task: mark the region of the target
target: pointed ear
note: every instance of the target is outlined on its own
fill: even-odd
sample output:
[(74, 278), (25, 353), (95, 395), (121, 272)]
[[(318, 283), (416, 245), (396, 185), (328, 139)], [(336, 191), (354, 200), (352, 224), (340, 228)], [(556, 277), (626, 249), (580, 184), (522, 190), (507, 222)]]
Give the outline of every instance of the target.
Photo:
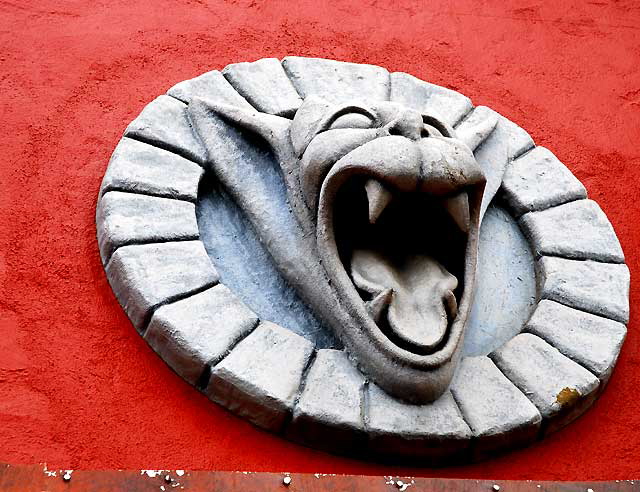
[(309, 95), (303, 102), (294, 117), (291, 130), (291, 140), (297, 156), (301, 156), (304, 151), (319, 130), (319, 129), (333, 105), (332, 105), (316, 95)]
[(290, 134), (291, 120), (282, 117), (260, 112), (256, 110), (248, 110), (197, 97), (191, 100), (188, 108), (190, 119), (202, 137), (202, 131), (206, 129), (206, 121), (216, 117), (221, 119), (226, 123), (232, 126), (257, 135), (266, 141), (279, 159), (289, 158), (292, 153)]
[(478, 106), (466, 120), (462, 121), (456, 130), (457, 137), (467, 144), (473, 152), (493, 131), (498, 121), (498, 115), (493, 111), (483, 106)]

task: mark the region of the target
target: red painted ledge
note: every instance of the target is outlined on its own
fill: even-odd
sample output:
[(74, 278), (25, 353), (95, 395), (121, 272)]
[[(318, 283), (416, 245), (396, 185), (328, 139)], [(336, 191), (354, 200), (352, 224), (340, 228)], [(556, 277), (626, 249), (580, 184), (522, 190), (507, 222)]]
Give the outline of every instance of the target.
[(517, 492), (533, 491), (540, 492), (597, 492), (617, 491), (622, 492), (640, 490), (640, 481), (575, 482), (467, 480), (402, 477), (284, 473), (227, 472), (170, 470), (49, 470), (46, 465), (16, 465), (2, 464), (0, 468), (0, 491), (6, 492), (17, 491), (21, 492), (38, 491), (56, 492), (63, 491), (107, 492), (118, 491), (198, 491), (203, 490), (220, 492), (235, 491), (262, 491), (349, 492), (420, 491), (439, 492), (494, 491)]

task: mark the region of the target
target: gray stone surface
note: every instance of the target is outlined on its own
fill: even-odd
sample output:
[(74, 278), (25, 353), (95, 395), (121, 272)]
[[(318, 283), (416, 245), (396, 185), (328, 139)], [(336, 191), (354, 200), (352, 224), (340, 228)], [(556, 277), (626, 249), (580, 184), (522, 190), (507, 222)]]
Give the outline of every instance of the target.
[(118, 247), (129, 244), (197, 239), (199, 235), (195, 212), (195, 205), (190, 202), (116, 191), (105, 193), (100, 200), (97, 207), (96, 218), (98, 242), (102, 259), (105, 263)]
[(474, 457), (479, 458), (489, 456), (495, 451), (529, 444), (536, 439), (542, 417), (536, 408), (519, 389), (510, 382), (487, 356), (465, 358), (461, 361), (451, 387), (451, 391), (459, 407), (466, 422), (470, 427), (475, 438)]
[[(453, 299), (453, 276), (450, 289), (436, 281), (439, 273), (447, 270), (439, 263), (453, 245), (466, 267), (459, 272), (457, 281), (472, 285), (475, 271), (479, 222), (479, 200), (484, 184), (483, 176), (470, 148), (461, 140), (454, 138), (415, 138), (427, 132), (423, 115), (414, 109), (386, 102), (352, 103), (342, 109), (352, 114), (335, 113), (341, 109), (317, 103), (317, 98), (308, 98), (301, 107), (320, 127), (297, 117), (292, 121), (277, 116), (216, 106), (202, 99), (193, 99), (189, 107), (189, 116), (206, 146), (217, 179), (248, 219), (282, 275), (323, 321), (331, 327), (350, 355), (381, 388), (404, 400), (424, 403), (436, 400), (448, 388), (462, 348), (462, 334), (471, 303), (473, 288), (463, 289), (459, 300)], [(396, 270), (395, 260), (388, 257), (386, 263), (395, 273), (386, 278), (401, 277), (402, 291), (410, 296), (415, 289), (411, 279), (416, 279), (423, 287), (440, 289), (438, 296), (421, 296), (417, 302), (404, 302), (396, 309), (395, 299), (400, 303), (400, 295), (387, 299), (391, 304), (385, 314), (395, 333), (418, 350), (405, 350), (397, 340), (385, 335), (370, 315), (347, 270), (351, 267), (345, 264), (333, 245), (333, 234), (361, 249), (376, 248), (383, 253), (393, 250), (396, 259), (410, 260), (411, 244), (436, 241), (449, 232), (453, 232), (453, 244), (440, 241), (441, 259), (413, 258), (404, 275)], [(426, 228), (415, 228), (416, 215), (401, 206), (390, 210), (384, 223), (377, 228), (367, 227), (366, 216), (353, 214), (362, 203), (358, 193), (342, 194), (342, 183), (354, 173), (373, 175), (380, 185), (370, 190), (389, 188), (400, 194), (419, 192), (448, 195), (449, 213), (463, 231), (470, 231), (468, 246), (462, 234), (448, 230), (443, 220), (426, 234)], [(411, 317), (418, 312), (437, 320), (428, 354), (423, 351), (425, 339), (410, 335)], [(446, 124), (431, 116), (431, 133), (447, 133)], [(245, 139), (247, 133), (258, 134), (269, 149), (256, 144), (257, 138)], [(310, 138), (309, 145), (292, 148), (298, 137)], [(488, 130), (492, 130), (498, 120), (495, 116)], [(445, 301), (450, 313), (444, 320)], [(446, 343), (438, 344), (448, 331)], [(328, 131), (323, 131), (325, 123), (332, 125)]]
[(154, 313), (144, 336), (148, 343), (163, 359), (169, 366), (192, 385), (196, 385), (206, 369), (206, 365), (214, 365), (222, 359), (233, 345), (255, 327), (258, 322), (257, 316), (249, 309), (224, 285), (219, 284), (211, 288), (176, 302), (159, 307)]
[(536, 256), (546, 255), (557, 256), (574, 259), (588, 259), (616, 263), (624, 263), (624, 255), (620, 244), (613, 229), (606, 216), (596, 202), (589, 200), (578, 200), (541, 211), (528, 213), (522, 216), (519, 222), (525, 235), (529, 238)]
[(575, 308), (625, 323), (629, 321), (629, 290), (630, 276), (628, 267), (623, 264), (610, 264), (591, 261), (582, 261), (543, 256), (536, 262), (538, 289), (538, 297), (545, 299), (550, 299)]
[(293, 116), (302, 101), (281, 65), (280, 61), (275, 58), (265, 58), (254, 62), (245, 62), (228, 65), (222, 72), (234, 88), (257, 109), (262, 112), (287, 117)]
[(206, 390), (207, 395), (214, 401), (261, 427), (276, 432), (281, 430), (294, 404), (294, 400), (301, 383), (303, 372), (313, 352), (313, 345), (306, 339), (270, 322), (263, 322), (233, 349), (230, 354), (212, 369), (210, 382)]
[[(317, 348), (342, 348), (331, 330), (321, 322), (277, 269), (273, 258), (236, 202), (230, 199), (215, 182), (208, 182), (203, 186), (201, 198), (197, 204), (197, 214), (200, 237), (216, 269), (220, 275), (221, 282), (226, 285), (258, 315), (260, 319), (267, 319), (303, 336), (314, 343)], [(266, 188), (271, 192), (270, 203), (286, 203), (286, 191), (283, 187), (271, 186)], [(269, 162), (256, 162), (256, 167), (265, 172), (269, 169)], [(245, 183), (251, 179), (251, 173), (245, 173)], [(243, 159), (244, 165), (250, 165), (250, 159)], [(289, 213), (284, 207), (283, 211)]]
[(399, 102), (420, 111), (438, 115), (452, 127), (474, 108), (469, 98), (457, 92), (419, 79), (406, 73), (397, 72), (390, 75), (391, 84), (390, 97), (391, 101)]
[(514, 160), (506, 169), (502, 185), (503, 195), (511, 210), (517, 217), (527, 212), (542, 210), (571, 201), (588, 197), (586, 189), (567, 167), (558, 160), (554, 154), (544, 147), (536, 147), (529, 152)]
[(537, 407), (545, 421), (545, 432), (551, 432), (565, 425), (581, 414), (594, 401), (599, 384), (599, 379), (580, 365), (563, 355), (556, 349), (537, 336), (527, 333), (522, 333), (491, 354), (491, 358), (500, 369)]
[(212, 100), (221, 103), (250, 110), (254, 108), (238, 93), (218, 70), (214, 70), (191, 79), (180, 82), (167, 91), (167, 94), (187, 104), (190, 102), (193, 97), (199, 97)]
[(475, 295), (465, 334), (463, 355), (468, 356), (486, 355), (520, 332), (524, 324), (529, 318), (536, 304), (536, 282), (533, 257), (529, 245), (516, 222), (505, 210), (492, 204), (488, 209), (481, 225)]
[(411, 458), (425, 458), (437, 463), (443, 462), (461, 456), (470, 447), (471, 430), (464, 420), (450, 392), (446, 392), (435, 402), (425, 405), (414, 405), (405, 403), (390, 396), (374, 384), (369, 384), (368, 389), (366, 427), (369, 438), (369, 450), (377, 454), (388, 456), (405, 456)]
[[(126, 131), (104, 178), (96, 220), (103, 257), (113, 253), (105, 268), (116, 296), (135, 326), (173, 369), (221, 404), (258, 425), (298, 441), (340, 453), (357, 451), (378, 456), (422, 459), (425, 464), (481, 458), (528, 443), (566, 423), (588, 407), (607, 381), (623, 342), (628, 315), (629, 272), (612, 229), (597, 206), (585, 200), (585, 189), (547, 149), (535, 149), (527, 132), (487, 107), (473, 108), (468, 97), (401, 73), (389, 74), (385, 68), (326, 60), (292, 57), (232, 65), (180, 83), (148, 105)], [(465, 289), (456, 306), (449, 291), (442, 294), (453, 323), (441, 323), (449, 335), (429, 353), (413, 353), (382, 332), (367, 310), (368, 296), (358, 293), (339, 249), (352, 242), (355, 249), (402, 252), (402, 245), (434, 240), (421, 232), (414, 235), (413, 201), (384, 200), (388, 189), (397, 194), (434, 191), (447, 196), (446, 207), (462, 231), (471, 231), (462, 282), (472, 287), (476, 254), (475, 242), (480, 235), (478, 296), (471, 312), (473, 288)], [(538, 309), (520, 334), (533, 302), (532, 257), (516, 223), (505, 211), (489, 205), (506, 172), (504, 195), (512, 213), (519, 215), (541, 258), (536, 262)], [(193, 225), (193, 206), (207, 186), (213, 190), (198, 211), (208, 256)], [(342, 192), (354, 173), (370, 176), (362, 196)], [(433, 280), (430, 268), (413, 268), (407, 286)], [(456, 126), (457, 139), (417, 138), (449, 133), (448, 125)], [(440, 250), (414, 264), (438, 266)], [(217, 178), (199, 188), (205, 164)], [(223, 286), (209, 256), (231, 282)], [(488, 179), (480, 207), (480, 194), (481, 173)], [(613, 262), (581, 261), (557, 257), (561, 255)], [(408, 327), (395, 316), (396, 327), (405, 335)], [(301, 104), (307, 109), (289, 121)], [(326, 99), (301, 100), (313, 94)]]
[(182, 102), (167, 95), (161, 95), (147, 105), (136, 119), (131, 122), (125, 131), (124, 136), (134, 138), (178, 154), (200, 164), (204, 163), (207, 157), (206, 152), (199, 139), (194, 133), (185, 111), (187, 106)]
[(110, 283), (118, 300), (137, 330), (143, 332), (154, 310), (161, 305), (187, 296), (191, 293), (210, 287), (218, 281), (218, 275), (212, 265), (200, 241), (181, 241), (181, 242), (123, 246), (114, 253), (105, 268)]
[(556, 348), (563, 354), (591, 371), (603, 382), (607, 381), (615, 364), (627, 331), (625, 326), (618, 322), (571, 308), (549, 300), (542, 300), (538, 305), (533, 315), (526, 325), (524, 330), (540, 337)]
[(343, 103), (353, 101), (377, 101), (388, 100), (389, 94), (389, 75), (386, 69), (372, 65), (351, 63), (325, 59), (291, 56), (283, 59), (282, 64), (298, 93), (304, 98), (314, 94), (332, 103)]
[(482, 215), (488, 207), (501, 185), (506, 168), (511, 161), (533, 147), (534, 143), (528, 133), (514, 123), (487, 107), (479, 106), (472, 111), (458, 126), (457, 131), (465, 132), (468, 125), (473, 126), (478, 118), (486, 118), (489, 113), (498, 116), (498, 122), (493, 132), (476, 150), (474, 154), (477, 161), (484, 173), (487, 180), (482, 205)]
[(342, 452), (359, 448), (363, 443), (363, 425), (362, 404), (364, 381), (362, 374), (356, 369), (344, 351), (326, 349), (317, 351), (317, 355), (309, 371), (298, 402), (293, 411), (293, 419), (287, 429), (288, 438), (318, 447), (328, 448)]
[(130, 138), (122, 138), (112, 155), (101, 186), (101, 194), (111, 191), (125, 191), (191, 201), (196, 202), (199, 183), (204, 171), (201, 166), (176, 154)]

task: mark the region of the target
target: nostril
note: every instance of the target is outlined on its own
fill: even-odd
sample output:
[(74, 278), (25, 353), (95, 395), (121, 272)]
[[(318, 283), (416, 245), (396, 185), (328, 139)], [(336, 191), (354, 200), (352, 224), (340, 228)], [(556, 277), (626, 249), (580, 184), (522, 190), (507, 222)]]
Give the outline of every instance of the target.
[(411, 128), (406, 125), (404, 125), (400, 122), (386, 126), (386, 130), (387, 134), (391, 136), (400, 136), (415, 140), (420, 139), (420, 134), (418, 129)]
[(403, 132), (399, 125), (395, 124), (387, 128), (388, 135), (403, 136)]
[(406, 116), (408, 117), (401, 117), (387, 123), (384, 128), (387, 134), (393, 136), (401, 136), (413, 140), (419, 140), (421, 137), (420, 131), (424, 126), (420, 118), (418, 119), (413, 118)]

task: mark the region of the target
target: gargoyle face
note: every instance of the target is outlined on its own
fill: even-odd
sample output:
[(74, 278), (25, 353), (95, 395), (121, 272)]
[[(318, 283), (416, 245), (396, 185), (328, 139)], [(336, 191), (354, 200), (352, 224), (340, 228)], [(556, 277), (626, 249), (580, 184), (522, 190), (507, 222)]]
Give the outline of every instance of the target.
[(344, 288), (343, 295), (354, 297), (353, 288), (345, 288), (351, 281), (375, 324), (391, 342), (412, 353), (426, 355), (435, 352), (443, 343), (452, 324), (458, 315), (458, 306), (465, 292), (464, 276), (469, 233), (476, 236), (478, 209), (484, 178), (468, 146), (456, 138), (453, 129), (436, 118), (397, 104), (385, 102), (369, 107), (360, 105), (330, 106), (309, 98), (296, 114), (290, 132), (295, 152), (300, 156), (300, 184), (307, 207), (317, 218), (317, 246), (336, 285)]
[[(258, 198), (243, 199), (241, 179), (235, 178), (227, 183), (235, 192), (282, 274), (323, 321), (333, 329), (358, 367), (386, 391), (411, 402), (434, 401), (447, 389), (460, 355), (464, 330), (473, 295), (481, 205), (485, 179), (473, 155), (473, 149), (435, 115), (427, 115), (395, 103), (333, 105), (312, 96), (307, 98), (291, 120), (196, 100), (190, 104), (191, 117), (211, 155), (214, 170), (224, 183), (230, 164), (215, 158), (216, 141), (210, 135), (226, 125), (257, 133), (270, 144), (282, 170), (296, 231), (295, 235), (278, 233), (284, 228), (260, 209)], [(471, 139), (475, 146), (494, 129), (495, 121), (484, 124)]]

